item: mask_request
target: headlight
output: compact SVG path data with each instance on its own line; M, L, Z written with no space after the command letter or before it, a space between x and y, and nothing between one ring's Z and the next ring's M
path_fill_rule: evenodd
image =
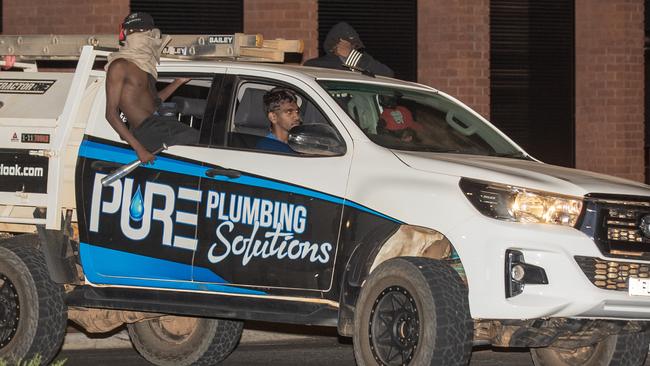
M508 221L555 224L569 226L575 226L582 210L583 203L581 198L554 194L530 189L462 178L459 184L461 189L467 198L479 212L489 217Z

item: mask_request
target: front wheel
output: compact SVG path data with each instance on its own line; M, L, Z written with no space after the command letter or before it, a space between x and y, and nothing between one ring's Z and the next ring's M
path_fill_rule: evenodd
M471 353L471 345L473 334L473 324L469 311L467 288L458 275L451 267L442 261L423 258L403 257L386 261L376 268L363 286L355 311L353 340L355 357L359 365L467 365Z
M541 348L531 348L531 354L533 362L536 366L640 366L644 364L647 355L650 342L650 332L641 332L609 336L600 342L593 345L574 349L565 349L549 347Z
M141 355L151 363L161 366L206 365L216 365L225 359L235 348L240 340L243 329L243 322L231 320L169 316L164 316L127 325L129 335L133 345Z

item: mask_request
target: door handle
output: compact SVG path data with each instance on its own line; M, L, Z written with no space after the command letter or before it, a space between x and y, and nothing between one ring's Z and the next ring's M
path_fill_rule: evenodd
M222 167L218 167L210 169L209 169L205 172L206 176L211 177L211 178L217 176L225 176L229 178L238 178L241 176L241 172L235 170Z
M91 164L91 168L95 171L108 174L112 172L116 169L122 166L122 164L114 162L100 161L95 161Z

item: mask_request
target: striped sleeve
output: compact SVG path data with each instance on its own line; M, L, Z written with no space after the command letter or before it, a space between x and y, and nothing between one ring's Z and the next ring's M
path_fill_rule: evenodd
M345 66L353 68L357 68L357 66L363 55L364 54L356 50L352 50L346 59L344 63Z

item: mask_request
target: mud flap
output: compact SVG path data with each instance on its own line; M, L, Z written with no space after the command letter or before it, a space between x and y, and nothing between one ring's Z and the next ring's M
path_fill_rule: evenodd
M62 230L47 230L44 225L37 225L37 232L41 243L40 250L44 255L50 276L53 282L60 284L76 284L80 283L76 268L74 251L67 228L70 227L71 214L69 211L64 220L62 220ZM45 211L36 207L34 211L34 218L45 218Z

